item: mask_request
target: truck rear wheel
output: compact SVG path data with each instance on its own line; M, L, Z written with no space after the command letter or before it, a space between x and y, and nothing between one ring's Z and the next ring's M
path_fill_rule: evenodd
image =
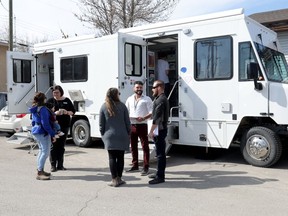
M91 139L90 131L90 127L88 122L84 120L78 120L73 124L72 129L72 137L75 144L76 145L80 147L87 147L91 145L92 137Z
M279 136L272 130L265 127L253 127L246 132L243 136L241 142L241 151L244 158L248 163L254 166L263 167L269 167L276 163L280 159L282 152L282 145Z

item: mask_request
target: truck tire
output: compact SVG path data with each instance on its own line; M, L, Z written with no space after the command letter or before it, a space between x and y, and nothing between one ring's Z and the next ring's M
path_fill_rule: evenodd
M92 137L91 139L90 131L90 127L88 122L84 120L78 120L73 124L72 129L72 138L75 144L76 145L80 147L87 147L91 145Z
M282 152L282 144L278 135L272 130L268 128L264 127L253 127L246 132L243 136L241 142L241 151L244 158L248 163L254 166L261 167L269 167L273 165L280 159Z

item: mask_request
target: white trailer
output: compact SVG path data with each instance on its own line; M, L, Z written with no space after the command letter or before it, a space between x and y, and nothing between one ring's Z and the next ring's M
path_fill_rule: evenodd
M100 138L98 124L100 107L104 100L106 92L109 87L118 87L121 93L121 98L123 102L131 95L134 81L139 80L145 82L145 90L149 96L156 72L157 56L160 51L167 53L170 66L170 77L171 91L169 99L170 103L170 112L168 138L169 144L176 144L227 149L232 144L239 144L245 160L252 165L262 167L270 167L278 161L282 153L282 147L287 141L288 69L284 56L280 51L276 33L244 15L243 9L238 9L179 20L164 22L120 30L117 34L96 38L92 36L80 37L36 44L33 53L14 53L8 52L8 82L7 80L9 108L10 113L18 113L27 110L27 102L33 98L35 91L49 92L49 88L56 84L62 86L66 95L73 101L77 112L72 118L71 133L76 145L85 147L89 145L92 138Z

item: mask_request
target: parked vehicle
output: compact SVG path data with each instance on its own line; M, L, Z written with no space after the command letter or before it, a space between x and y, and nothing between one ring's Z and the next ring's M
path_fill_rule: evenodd
M23 129L23 127L26 127L30 125L31 124L31 120L30 119L29 114L8 114L8 108L9 107L5 106L1 109L0 114L0 131L2 132L6 132L12 134L16 132L21 132Z
M282 153L282 145L287 144L288 112L287 108L288 82L288 67L277 38L277 34L254 20L244 15L243 9L235 10L164 22L120 30L117 34L97 38L93 36L77 37L42 43L34 45L33 53L7 53L7 80L9 108L9 112L14 113L22 112L27 110L26 102L31 101L36 91L46 92L55 83L62 86L66 94L73 102L77 111L72 119L71 134L76 145L83 146L89 146L91 139L101 137L99 130L99 110L105 99L105 93L109 87L119 87L121 101L126 101L127 97L132 94L133 85L136 80L144 81L144 89L151 97L151 88L156 75L158 53L163 51L167 54L170 67L170 113L168 133L168 144L174 144L197 146L208 148L228 148L233 143L238 144L246 161L254 166L265 167L271 166L278 161Z

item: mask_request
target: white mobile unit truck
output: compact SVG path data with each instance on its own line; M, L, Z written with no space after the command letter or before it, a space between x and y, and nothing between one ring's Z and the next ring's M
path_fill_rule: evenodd
M170 66L170 115L168 133L168 142L172 144L219 148L228 148L233 143L240 145L245 160L252 165L262 167L270 167L278 161L282 153L282 145L286 144L287 140L288 110L288 77L287 64L283 55L280 51L276 33L244 15L243 9L234 10L148 25L120 30L117 34L96 38L92 36L70 38L55 41L36 44L32 53L22 53L8 52L8 84L9 113L22 113L27 110L27 101L31 101L36 91L48 92L49 88L56 84L62 86L66 94L73 102L77 111L72 119L71 132L75 144L84 147L89 145L92 138L100 138L98 123L99 117L99 110L104 101L106 92L109 87L119 87L121 94L121 99L124 103L128 96L132 94L134 81L139 80L144 82L146 94L151 95L151 88L156 76L157 57L160 51L165 53Z

